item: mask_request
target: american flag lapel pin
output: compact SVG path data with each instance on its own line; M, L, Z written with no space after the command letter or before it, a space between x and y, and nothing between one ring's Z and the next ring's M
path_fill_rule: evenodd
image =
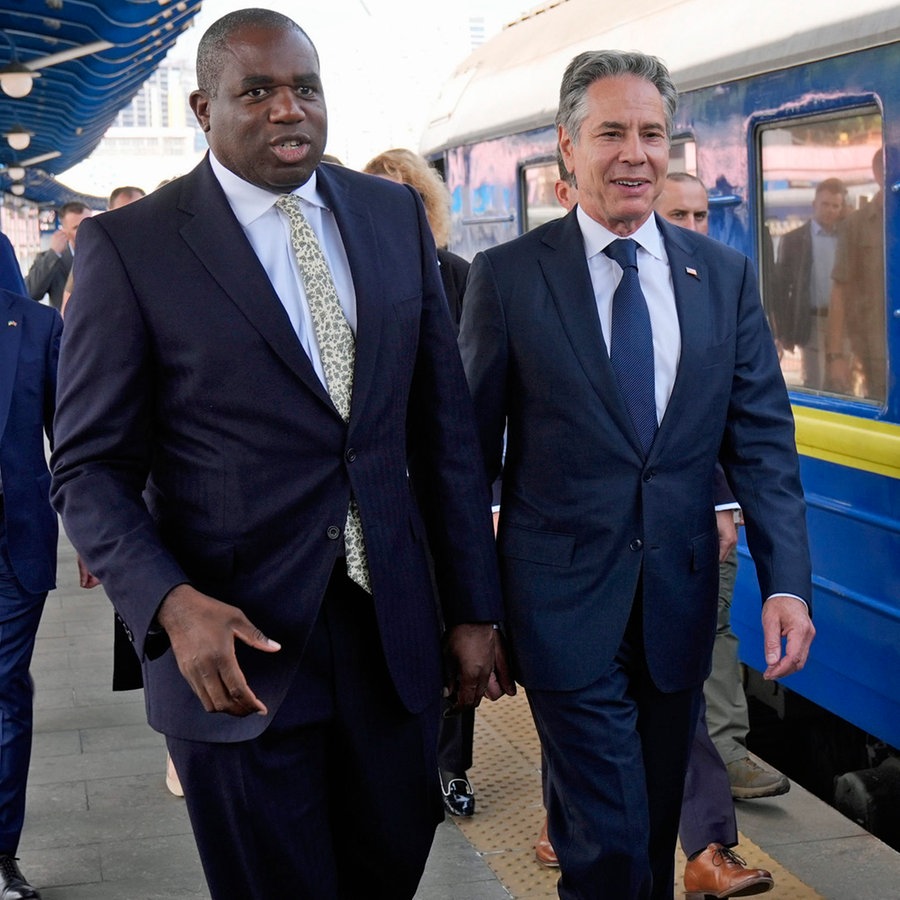
M17 327L18 324L16 320L8 320L8 324L7 322L8 327Z
M685 267L686 273L695 278L699 280L699 276L698 272L695 268L691 267Z

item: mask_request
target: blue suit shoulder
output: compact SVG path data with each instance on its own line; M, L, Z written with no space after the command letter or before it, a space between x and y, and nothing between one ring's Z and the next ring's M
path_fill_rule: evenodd
M12 312L23 320L30 320L41 325L44 329L51 329L57 322L61 326L62 320L60 314L55 308L36 302L29 297L5 289L0 287L0 298L5 306Z

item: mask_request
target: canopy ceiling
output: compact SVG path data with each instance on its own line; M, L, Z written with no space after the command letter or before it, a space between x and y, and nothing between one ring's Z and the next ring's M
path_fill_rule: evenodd
M74 198L96 205L100 198L88 198L65 187L54 178L91 154L120 109L132 99L200 9L201 0L5 0L0 10L0 79L7 67L22 68L36 75L30 93L18 99L0 90L0 191L9 192L13 182L9 168L25 166L23 197L42 205L53 206ZM5 136L20 127L31 136L26 149L14 150Z

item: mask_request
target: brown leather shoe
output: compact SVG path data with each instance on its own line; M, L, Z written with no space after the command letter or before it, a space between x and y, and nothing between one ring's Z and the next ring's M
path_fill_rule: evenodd
M555 851L548 837L548 825L547 816L545 816L540 834L535 844L535 856L538 862L546 867L559 868L559 861Z
M747 868L744 860L730 849L716 843L711 843L704 851L686 864L684 874L685 900L701 900L751 896L765 893L773 888L774 882L770 872L763 869Z

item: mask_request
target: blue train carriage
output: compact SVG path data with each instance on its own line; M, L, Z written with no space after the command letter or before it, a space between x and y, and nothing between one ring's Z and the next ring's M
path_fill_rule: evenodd
M795 3L636 2L618 23L593 0L565 0L534 10L468 57L444 86L421 149L444 173L453 198L452 249L466 257L560 215L553 190L556 177L554 120L562 71L574 54L594 47L638 48L666 60L681 91L670 167L696 173L710 189L710 233L753 257L794 407L812 545L817 636L807 668L781 685L764 684L758 584L744 544L732 616L755 705L752 734L765 757L828 800L837 790L839 806L900 848L900 624L900 247L900 6L882 1ZM792 261L783 237L810 219L820 183L839 178L841 205L838 250L850 280L842 286L841 315L823 308L800 310L809 328L821 328L818 355L808 334L798 336L789 329L791 297L785 285ZM886 782L890 801L878 800Z

